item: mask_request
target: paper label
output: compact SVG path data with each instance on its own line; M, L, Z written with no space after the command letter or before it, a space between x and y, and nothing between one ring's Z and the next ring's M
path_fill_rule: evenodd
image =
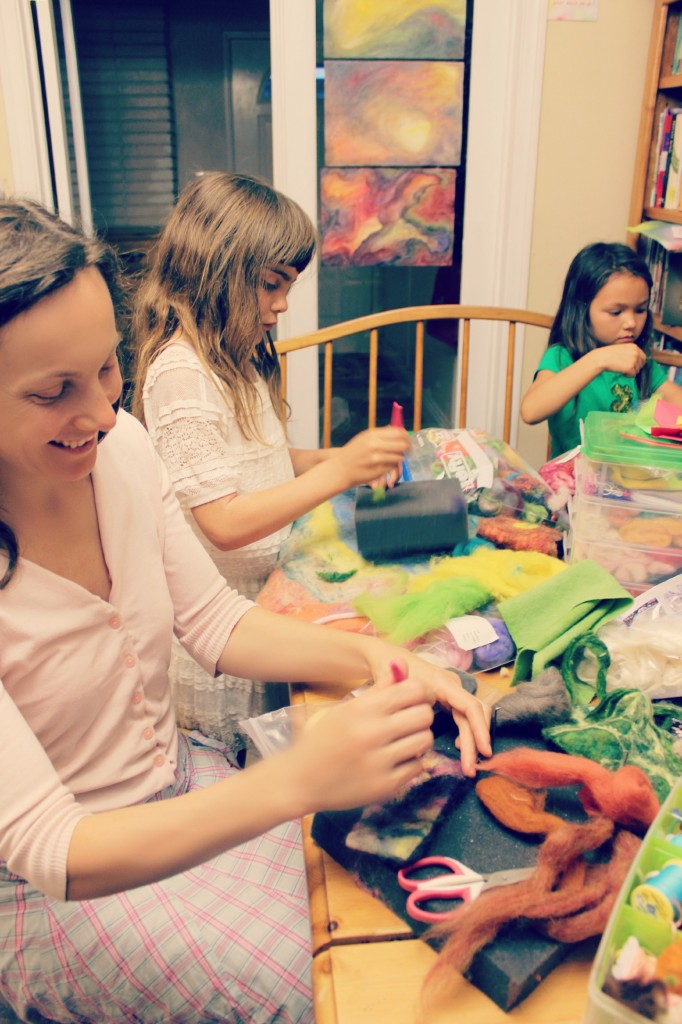
M598 17L598 0L549 0L548 15L548 20L581 21L596 21Z
M448 620L445 625L457 644L462 650L469 651L495 641L499 638L492 624L482 616L470 615L465 615Z

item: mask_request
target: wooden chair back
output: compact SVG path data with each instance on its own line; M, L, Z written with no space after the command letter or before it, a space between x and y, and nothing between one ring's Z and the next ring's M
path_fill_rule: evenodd
M368 427L376 427L377 377L379 350L379 332L382 327L400 323L414 323L414 415L411 427L414 431L421 429L425 336L425 323L437 320L454 320L461 324L457 349L460 379L457 427L466 426L471 321L495 321L508 323L507 334L503 424L503 440L510 440L517 324L549 329L553 321L553 316L517 309L449 304L406 307L367 315L326 327L304 335L276 342L281 367L283 397L287 392L287 357L289 353L313 346L324 346L322 413L322 447L331 446L332 418L333 342L369 331Z

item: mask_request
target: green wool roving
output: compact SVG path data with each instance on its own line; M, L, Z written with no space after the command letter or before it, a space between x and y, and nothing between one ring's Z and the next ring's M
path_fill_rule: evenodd
M596 696L600 700L606 695L607 685L606 675L610 665L610 655L608 649L601 639L591 630L571 640L562 659L561 671L573 705L587 705ZM581 678L578 673L578 669L587 654L596 662L596 677L594 682Z
M468 613L488 603L492 597L490 591L475 579L465 576L435 581L422 591L395 596L360 595L353 603L354 608L372 622L380 633L387 635L390 640L398 644L405 643L441 626L448 620Z
M682 772L682 761L674 752L671 736L656 723L655 708L648 696L639 690L616 689L606 694L595 707L574 707L571 722L543 728L543 735L567 753L586 757L601 764L610 770L615 770L626 763L636 765L649 777L659 799L663 801Z

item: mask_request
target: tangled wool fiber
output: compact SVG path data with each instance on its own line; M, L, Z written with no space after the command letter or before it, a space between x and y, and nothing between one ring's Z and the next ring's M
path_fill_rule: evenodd
M642 815L633 805L647 788L647 781L629 773L623 788L623 776L600 769L595 774L591 761L579 767L577 758L523 749L495 756L483 766L502 774L478 781L476 790L481 800L502 825L525 834L546 834L533 874L522 882L488 890L472 902L459 905L451 915L428 930L427 938L446 939L437 961L425 979L423 993L429 993L454 970L464 972L477 952L493 939L504 924L519 918L531 919L541 931L560 942L575 942L604 930L622 884L641 842L631 831L615 830L615 819L602 811L605 806L627 821L649 817L654 808L650 803ZM544 810L545 794L538 785L581 782L583 802L591 816L585 823L570 823ZM609 863L587 863L582 854L601 848L612 839ZM521 775L535 788L529 789L506 775ZM605 776L611 776L610 787Z
M589 865L581 858L585 852L599 849L613 836L614 823L601 815L581 824L565 822L551 831L540 849L535 873L524 881L485 892L471 903L461 905L446 919L431 927L426 937L446 939L438 958L425 980L425 990L445 979L452 970L465 971L476 953L495 937L504 924L520 918L531 920L543 932L560 942L576 942L602 931L611 913L621 886L640 845L640 840L630 832L621 831L615 836L611 858L608 864Z
M432 559L428 570L410 575L405 594L361 594L352 603L356 611L370 619L380 633L397 643L406 643L442 625L450 619L469 613L490 602L518 594L566 569L566 565L554 558L534 552L520 552L479 548L473 554L459 558L445 557Z
M405 643L440 626L449 619L466 614L490 602L490 592L475 579L461 578L435 580L422 592L382 597L369 594L362 595L354 600L354 608L371 620L378 630L395 643Z
M478 535L503 547L519 551L528 551L539 552L558 558L562 535L560 531L543 523L533 523L521 520L512 515L499 515L493 518L480 520L477 529Z
M544 810L546 795L545 790L533 790L519 784L503 776L492 775L477 781L476 792L480 800L499 822L512 830L526 834L548 834L565 823L563 819Z
M596 694L601 699L606 693L606 673L610 664L610 654L604 642L592 630L573 638L564 652L561 671L573 704L578 705L588 704ZM587 680L581 673L583 660L588 652L595 667L593 679Z
M645 831L653 821L659 809L659 801L651 783L642 770L633 765L625 765L613 772L586 758L549 751L541 751L529 748L517 748L511 751L495 755L489 760L478 765L481 770L492 771L532 788L580 784L579 798L586 812L591 815L603 815L627 828L640 832Z
M682 760L678 754L669 729L671 717L680 717L679 708L666 702L653 703L647 695L638 690L618 689L604 695L598 704L585 707L574 707L569 720L543 728L543 736L567 753L592 760L612 771L627 763L642 770L650 782L659 800L665 799L682 772Z

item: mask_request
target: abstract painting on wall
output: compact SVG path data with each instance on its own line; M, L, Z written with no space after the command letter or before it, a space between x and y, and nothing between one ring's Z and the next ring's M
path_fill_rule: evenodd
M326 168L321 171L320 209L322 241L321 258L325 266L367 266L379 264L398 266L446 266L452 263L456 171L452 168Z
M463 62L438 61L349 61L325 61L325 165L330 166L408 166L412 167L455 166L460 163L462 122Z
M466 0L324 0L323 16L324 24L324 57L329 58L386 58L456 60L463 58L466 23Z

